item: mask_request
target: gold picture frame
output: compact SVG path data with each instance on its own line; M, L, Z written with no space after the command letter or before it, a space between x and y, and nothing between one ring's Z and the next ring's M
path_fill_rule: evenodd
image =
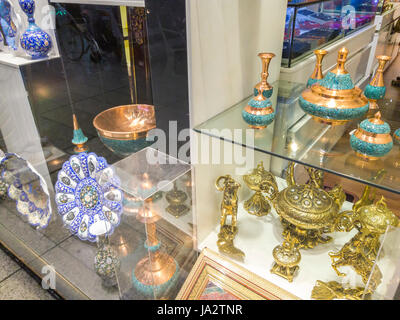
M296 300L300 298L286 291L240 266L232 261L205 247L201 253L183 285L176 298L178 300L253 300Z

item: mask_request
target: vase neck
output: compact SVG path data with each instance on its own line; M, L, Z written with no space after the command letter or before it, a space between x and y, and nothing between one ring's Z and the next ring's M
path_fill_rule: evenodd
M323 50L317 50L314 52L316 56L316 63L314 71L311 76L312 79L316 79L318 80L323 79L322 66L322 62L324 57L327 53L327 51Z
M269 71L269 67L271 60L275 55L272 53L260 53L258 56L261 58L262 62L262 68L261 79L262 85L267 86L267 81L269 74L268 69Z

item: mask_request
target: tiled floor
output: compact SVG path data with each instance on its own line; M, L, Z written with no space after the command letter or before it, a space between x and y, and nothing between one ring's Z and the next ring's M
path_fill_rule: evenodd
M35 279L34 279L11 258L4 252L0 248L0 300L54 300L54 297L41 287Z

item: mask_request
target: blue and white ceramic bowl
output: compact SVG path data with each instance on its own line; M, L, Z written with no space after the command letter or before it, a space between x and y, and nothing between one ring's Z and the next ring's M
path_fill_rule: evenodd
M71 156L69 160L65 162L58 174L58 179L55 185L55 198L59 214L61 215L64 223L72 233L76 235L82 240L95 241L97 236L105 234L111 235L115 227L119 225L122 211L123 194L119 187L121 182L104 158L100 157L93 153L82 153L80 154Z

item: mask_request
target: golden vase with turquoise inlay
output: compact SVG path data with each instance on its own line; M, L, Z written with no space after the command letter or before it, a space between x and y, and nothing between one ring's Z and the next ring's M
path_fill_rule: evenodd
M354 86L351 76L345 68L345 63L349 52L346 48L342 48L338 54L337 65L334 70L328 72L324 78L311 86L311 88L304 90L299 100L300 107L308 114L312 116L314 120L331 125L338 125L343 124L351 120L364 117L369 108L369 103L367 99L360 88Z

